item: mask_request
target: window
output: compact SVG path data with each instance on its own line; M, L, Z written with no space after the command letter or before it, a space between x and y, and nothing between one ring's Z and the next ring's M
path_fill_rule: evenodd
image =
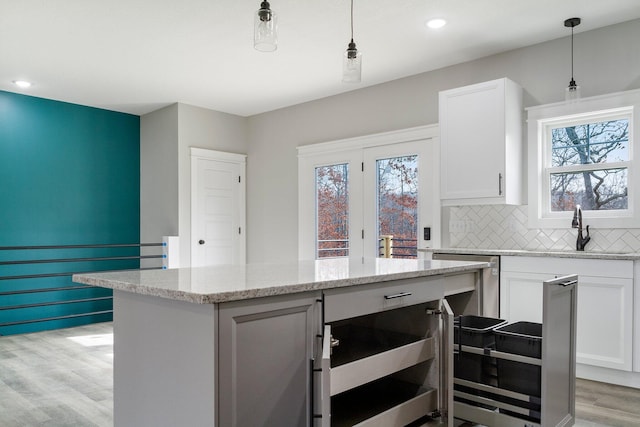
M529 223L532 228L570 228L572 213L578 204L582 207L584 220L593 226L603 228L639 227L640 223L639 195L640 185L634 169L633 152L634 106L640 103L640 90L599 97L587 98L576 103L564 103L532 108L528 110L529 134Z
M584 210L615 210L622 211L628 209L628 172L630 165L629 153L629 118L616 115L580 123L574 121L548 126L549 130L545 143L550 155L547 157L546 180L548 184L549 210L553 212L573 211L577 204Z

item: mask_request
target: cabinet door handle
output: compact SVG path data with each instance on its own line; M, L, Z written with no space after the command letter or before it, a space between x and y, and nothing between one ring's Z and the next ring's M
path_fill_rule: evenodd
M502 190L502 180L503 178L501 173L499 173L498 176L498 183L499 195L501 196L503 191Z
M559 283L557 283L557 285L565 287L573 285L578 283L578 281L576 280L568 280L570 281Z
M412 293L410 292L401 292L401 293L390 295L386 295L383 297L387 300L392 299L399 298L412 295Z

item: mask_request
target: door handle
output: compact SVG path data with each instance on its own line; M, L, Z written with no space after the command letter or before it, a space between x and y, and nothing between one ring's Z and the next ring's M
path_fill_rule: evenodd
M198 241L199 244L202 245L206 242L205 241L201 239L201 240Z

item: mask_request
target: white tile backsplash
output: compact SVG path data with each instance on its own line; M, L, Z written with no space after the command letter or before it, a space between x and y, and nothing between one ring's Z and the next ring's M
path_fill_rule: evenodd
M575 250L577 230L571 228L571 218L567 219L567 229L528 229L528 206L496 205L481 205L479 206L463 206L450 208L449 222L450 244L452 248L535 250L549 250L558 251ZM640 229L590 229L591 240L587 245L587 251L619 252L640 252ZM589 225L587 220L584 225Z

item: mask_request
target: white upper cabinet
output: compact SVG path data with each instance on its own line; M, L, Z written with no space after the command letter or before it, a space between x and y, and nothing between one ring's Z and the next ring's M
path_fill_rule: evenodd
M439 92L439 121L441 136L441 197L443 205L500 204L523 204L522 179L522 88L516 83L506 78Z

